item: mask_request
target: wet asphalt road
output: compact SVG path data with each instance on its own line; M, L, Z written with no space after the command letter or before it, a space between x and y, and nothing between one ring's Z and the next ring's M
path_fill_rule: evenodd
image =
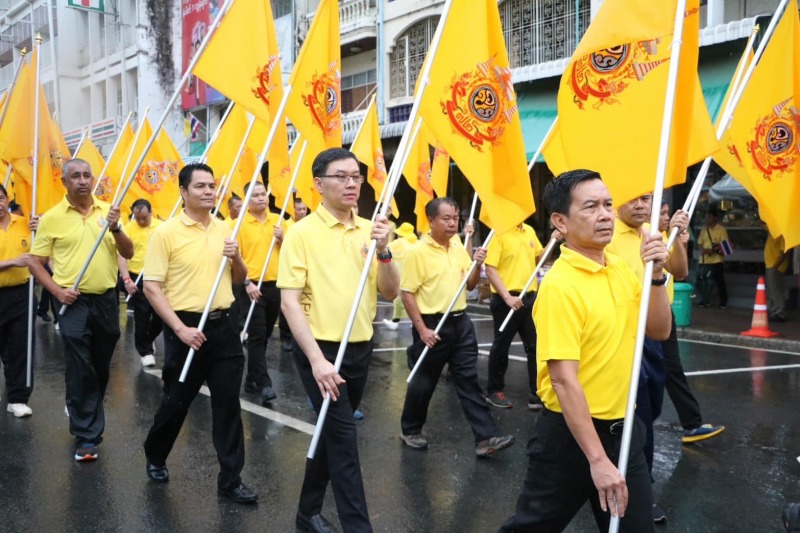
M219 498L216 493L217 464L210 437L210 401L198 395L168 462L172 481L165 485L150 483L145 474L142 444L160 399L160 381L155 372L144 372L133 348L133 324L121 305L122 336L112 363L112 376L106 400L106 431L98 462L77 465L72 459L73 445L64 411L63 348L51 324L37 323L36 386L30 404L35 414L29 419L16 419L5 411L5 389L1 383L0 446L0 532L146 532L294 532L294 517L314 415L309 409L290 358L279 353L277 341L269 343L268 361L278 397L269 410L260 407L255 396L242 394L247 459L242 479L261 495L257 506L241 506ZM781 507L788 501L800 501L800 415L800 355L685 342L680 343L687 372L718 370L722 373L692 375L689 379L701 404L706 421L729 426L720 437L693 446L681 446L677 417L668 399L656 429L655 497L668 514L668 523L656 531L683 532L781 532ZM403 449L398 434L407 371L404 348L411 340L409 323L394 332L376 324L376 352L362 409L367 418L359 423L360 453L372 523L377 532L492 532L512 513L526 467L525 446L535 415L526 409L525 363L512 360L507 377L507 393L516 408L493 411L501 430L518 436L518 444L489 460L475 459L471 434L451 385L441 382L433 399L425 431L432 445L426 453ZM481 349L488 353L491 336L490 317L475 317ZM590 511L584 507L567 531L596 531ZM329 491L324 512L338 526L333 496ZM377 320L388 316L392 309L382 304ZM486 372L486 354L479 363L483 385ZM512 355L524 355L520 344L512 345ZM752 370L781 365L789 368Z

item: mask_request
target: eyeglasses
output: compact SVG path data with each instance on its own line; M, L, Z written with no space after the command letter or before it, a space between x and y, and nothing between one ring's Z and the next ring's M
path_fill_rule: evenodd
M323 178L329 178L336 179L340 183L345 183L351 179L354 183L358 184L362 184L366 178L362 175L358 174L349 175L343 174L336 174L334 175L321 175L316 177Z

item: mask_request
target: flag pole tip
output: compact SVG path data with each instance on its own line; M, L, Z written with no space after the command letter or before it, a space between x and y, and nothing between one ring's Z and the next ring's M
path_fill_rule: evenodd
M23 57L27 54L27 47L23 47L23 48L20 53L20 56Z
M37 32L36 39L36 44L39 45L43 42L42 41L41 33Z

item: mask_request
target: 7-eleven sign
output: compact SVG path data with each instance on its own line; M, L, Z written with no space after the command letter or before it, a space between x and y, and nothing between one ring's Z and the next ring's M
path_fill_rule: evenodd
M98 11L103 12L105 11L104 6L104 0L67 0L67 6L81 9Z

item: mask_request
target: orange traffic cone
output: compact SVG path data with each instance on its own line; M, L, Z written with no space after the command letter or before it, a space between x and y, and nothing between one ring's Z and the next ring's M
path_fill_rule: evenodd
M767 307L767 302L764 277L763 276L758 279L751 329L742 333L740 335L758 337L774 337L779 335L778 333L769 329Z

